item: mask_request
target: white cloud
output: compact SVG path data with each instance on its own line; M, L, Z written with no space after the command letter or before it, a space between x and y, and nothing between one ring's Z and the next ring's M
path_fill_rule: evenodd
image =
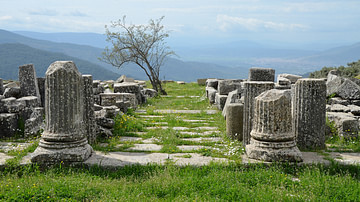
M234 17L226 15L218 15L217 18L217 22L219 25L220 30L224 31L224 32L228 30L229 29L236 27L240 27L250 31L256 31L266 29L266 30L283 31L302 30L306 30L308 27L304 25L300 24L291 24L281 23L269 21L264 21L259 19L253 18Z
M13 17L11 16L0 16L0 21L4 21L13 19Z

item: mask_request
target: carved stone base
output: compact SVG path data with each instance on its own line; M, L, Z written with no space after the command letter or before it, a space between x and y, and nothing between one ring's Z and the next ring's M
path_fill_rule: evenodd
M91 155L93 151L92 147L87 143L86 138L84 144L73 144L69 143L65 144L61 142L48 142L41 140L38 147L32 155L31 161L34 163L45 164L55 164L63 162L64 163L70 163L83 162L88 159Z
M272 162L278 161L279 162L302 162L302 155L300 151L296 146L296 145L295 141L281 142L265 142L256 140L252 138L251 139L251 143L248 145L246 145L246 153L249 158L263 161Z

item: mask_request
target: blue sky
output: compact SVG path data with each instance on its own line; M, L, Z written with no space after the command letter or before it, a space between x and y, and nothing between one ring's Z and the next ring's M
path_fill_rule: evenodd
M351 43L360 41L360 0L293 0L289 1L271 0L101 0L97 1L89 0L32 0L0 0L0 29L15 31L60 32L89 32L104 33L104 25L121 18L123 15L127 15L128 21L137 24L146 24L150 18L155 19L165 15L164 23L167 29L172 30L171 35L177 38L210 41L227 41L242 40L265 41L275 41L301 43L328 42Z

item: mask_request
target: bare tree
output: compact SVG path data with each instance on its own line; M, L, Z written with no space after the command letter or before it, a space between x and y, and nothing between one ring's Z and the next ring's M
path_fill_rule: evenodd
M134 63L144 70L152 85L154 90L158 91L161 94L166 95L165 91L162 87L161 82L159 77L160 73L160 68L163 64L165 59L169 56L175 54L166 44L165 39L169 36L169 32L164 30L164 27L161 23L164 17L154 20L150 20L148 25L142 25L126 24L126 16L123 16L123 19L111 23L110 28L105 26L107 38L106 40L112 44L112 47L106 47L100 59L101 60L118 68L120 68L127 63Z

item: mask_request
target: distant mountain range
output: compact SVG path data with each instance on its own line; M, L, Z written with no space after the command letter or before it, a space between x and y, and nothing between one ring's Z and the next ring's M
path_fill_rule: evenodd
M230 43L217 43L202 45L186 45L186 43L172 45L172 49L176 52L179 58L168 58L163 67L161 73L161 79L181 80L188 81L194 81L198 78L247 78L248 69L253 66L273 68L279 73L286 73L303 74L317 70L325 66L334 66L345 65L349 62L360 60L360 43L355 44L348 46L342 46L323 51L313 50L310 48L285 48L280 45L269 45L248 41L237 41ZM48 33L26 32L22 31L14 32L0 30L0 78L9 79L17 79L18 66L23 64L34 63L38 76L43 76L48 66L55 60L74 60L81 73L92 74L95 79L115 79L122 74L139 79L148 79L142 70L133 64L129 64L119 70L112 66L104 63L98 60L103 50L106 45L105 36L101 34L91 33Z

